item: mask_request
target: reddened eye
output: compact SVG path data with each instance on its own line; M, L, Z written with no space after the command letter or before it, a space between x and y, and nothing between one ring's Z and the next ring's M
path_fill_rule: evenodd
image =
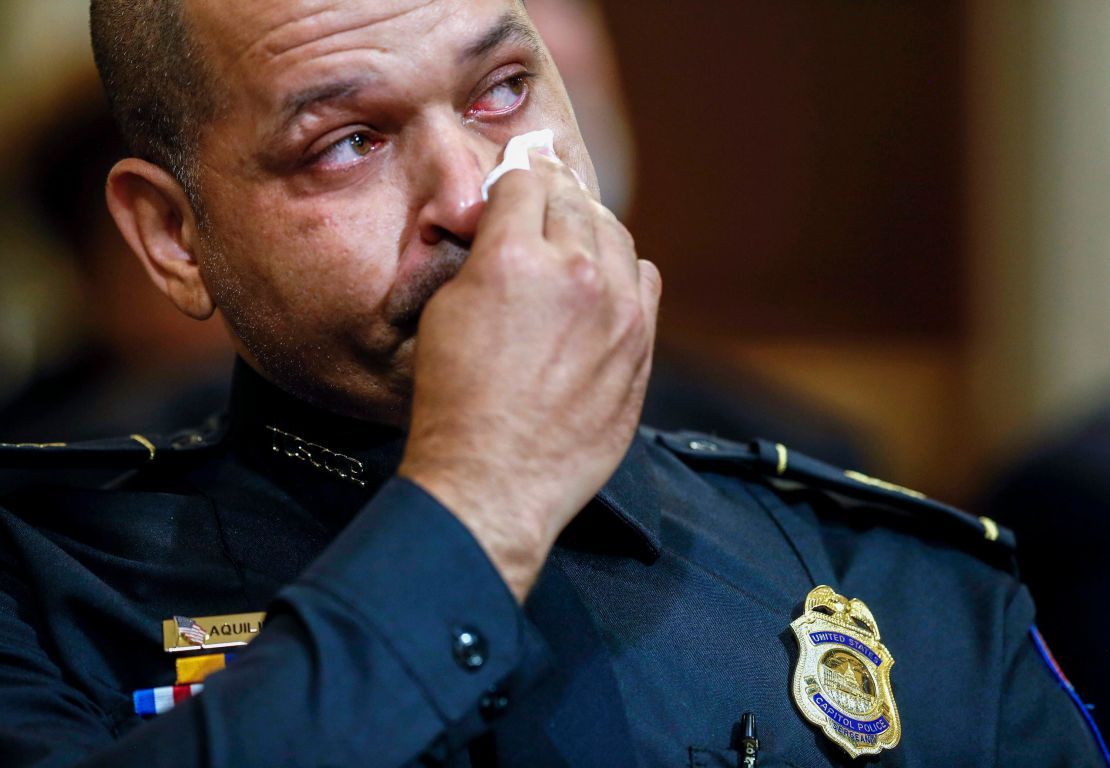
M495 115L502 114L512 111L522 103L528 92L527 77L523 75L517 75L501 82L487 90L471 107L468 111L469 115L474 116L480 114Z

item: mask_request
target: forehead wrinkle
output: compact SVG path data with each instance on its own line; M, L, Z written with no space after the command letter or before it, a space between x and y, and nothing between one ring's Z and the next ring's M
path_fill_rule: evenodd
M248 56L257 51L265 58L275 59L303 48L341 35L392 21L423 9L432 4L436 0L425 0L420 4L394 12L380 15L367 15L347 21L353 15L342 7L347 4L341 1L319 9L309 15L296 18L279 24L262 35L244 51L243 56ZM327 28L332 17L338 21L331 30Z

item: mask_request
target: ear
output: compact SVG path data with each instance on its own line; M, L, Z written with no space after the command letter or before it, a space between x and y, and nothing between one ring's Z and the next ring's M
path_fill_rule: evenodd
M199 239L195 213L184 190L175 178L160 167L136 158L128 158L117 163L109 173L106 192L108 207L123 237L140 260L153 282L182 312L196 319L205 320L214 312L214 303L201 277L197 255Z

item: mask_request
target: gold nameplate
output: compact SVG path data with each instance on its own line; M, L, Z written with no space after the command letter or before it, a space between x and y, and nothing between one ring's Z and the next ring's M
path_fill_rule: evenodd
M266 613L262 612L193 618L180 616L176 616L163 622L164 651L171 653L242 646L247 644L257 637L263 625Z
M882 643L877 625L869 609L858 599L846 599L827 586L818 586L807 597L804 614L791 624L801 649L795 670L792 689L793 700L804 716L853 757L877 753L897 746L901 736L901 723L891 687L890 674L894 659Z

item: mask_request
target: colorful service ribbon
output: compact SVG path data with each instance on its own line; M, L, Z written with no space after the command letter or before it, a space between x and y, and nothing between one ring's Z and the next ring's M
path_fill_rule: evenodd
M176 685L186 685L198 683L203 683L208 676L223 669L234 660L236 654L230 653L219 653L184 657L176 659Z
M174 708L177 703L200 693L204 688L203 684L194 684L190 685L179 685L137 690L133 694L134 709L136 714L142 716L151 716L161 714Z

